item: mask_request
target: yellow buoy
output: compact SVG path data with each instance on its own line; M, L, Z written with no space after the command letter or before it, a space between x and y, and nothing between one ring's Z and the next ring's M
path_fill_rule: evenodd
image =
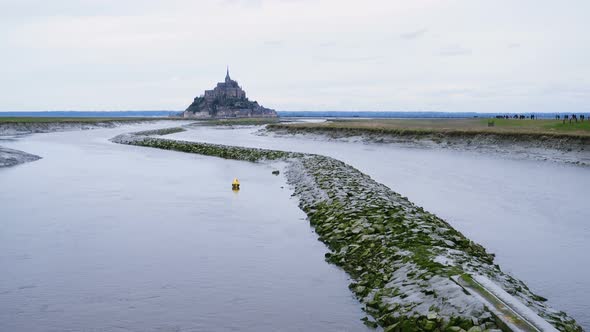
M233 182L232 183L232 190L239 190L240 188L240 184L237 178L234 178Z

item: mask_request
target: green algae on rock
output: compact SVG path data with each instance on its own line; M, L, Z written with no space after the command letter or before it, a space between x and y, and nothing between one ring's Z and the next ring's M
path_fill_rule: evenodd
M184 141L160 138L149 136L152 135L163 135L172 133L151 133L155 131L148 131L136 133L119 135L112 139L113 142L125 144L142 146L193 153L210 156L220 157L226 159L242 160L254 162L264 160L275 160L300 157L304 154L283 151L240 147L205 143Z
M300 206L307 214L320 239L333 251L326 255L327 260L343 268L354 281L349 287L365 305L365 311L381 326L395 330L411 330L410 325L420 330L444 330L454 326L467 330L475 326L485 329L499 327L497 319L479 302L453 281L450 277L466 273L486 276L560 330L567 331L582 330L571 317L550 308L526 287L524 283L502 272L497 265L493 265L494 256L486 252L484 248L468 239L441 219L417 206L398 194L345 163L324 156L308 156L295 161L288 177L295 190L295 195L300 198Z
M134 135L139 136L149 136L151 135L162 136L175 133L186 131L187 130L181 127L172 127L170 128L166 128L153 130L149 130L137 132L134 133Z

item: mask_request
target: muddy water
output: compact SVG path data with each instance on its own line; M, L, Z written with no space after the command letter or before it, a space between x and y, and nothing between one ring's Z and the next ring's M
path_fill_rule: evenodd
M358 142L332 142L321 139L293 137L258 136L254 134L259 128L241 128L237 129L200 127L187 132L173 134L175 138L181 139L324 154L347 162L449 222L468 237L484 246L498 257L496 261L506 271L525 281L533 291L549 299L551 305L572 315L586 330L590 330L590 240L590 169L556 163L508 159L498 155L485 155L477 153L413 148L381 144L365 144Z
M159 128L163 125L153 125L33 135L13 141L3 142L4 146L40 155L44 159L10 168L0 169L0 331L360 331L366 329L359 320L364 316L358 303L347 288L349 281L344 273L324 261L325 247L316 238L288 189L284 188L284 177L271 175L271 171L281 165L261 165L161 150L112 144L107 139L123 132ZM236 194L229 189L235 175L241 179L242 189Z

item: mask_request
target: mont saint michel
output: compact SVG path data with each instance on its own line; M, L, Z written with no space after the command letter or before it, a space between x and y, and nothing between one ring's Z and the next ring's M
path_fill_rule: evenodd
M224 82L219 82L215 88L211 90L206 90L203 95L196 97L193 102L183 113L183 117L188 118L215 118L258 117L277 117L276 111L260 106L257 101L251 101L247 98L244 90L239 86L237 81L231 79L228 68L227 70Z

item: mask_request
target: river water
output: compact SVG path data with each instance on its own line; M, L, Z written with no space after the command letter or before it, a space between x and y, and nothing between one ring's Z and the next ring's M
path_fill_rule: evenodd
M349 281L345 273L324 261L325 248L312 231L281 175L275 176L270 172L281 165L255 164L162 150L113 144L107 139L124 132L160 128L169 123L33 135L1 144L41 156L42 160L0 170L0 331L343 331L364 331L361 307L347 288ZM235 194L230 185L234 177L239 177L243 188Z
M349 281L343 272L323 261L326 249L315 237L281 175L276 177L269 173L279 165L256 164L111 143L107 139L120 133L171 126L167 123L96 130L32 135L1 145L43 156L42 160L0 170L0 272L0 331L288 331L299 330L326 331L354 331L366 329L359 321L363 314L347 287ZM294 137L256 136L257 127L238 128L194 127L188 131L167 136L178 139L326 154L347 162L451 223L454 227L495 254L501 267L527 283L533 291L550 299L549 304L574 316L585 329L590 331L590 241L590 221L588 210L590 191L590 169L547 162L516 160L476 153ZM237 195L227 188L236 175L244 185Z
M245 127L232 129L215 127L193 127L190 131L173 134L172 138L323 154L345 161L428 210L443 218L469 238L481 244L496 255L496 261L503 270L525 281L534 292L549 299L549 304L572 315L586 330L590 330L590 217L590 168L547 162L509 159L501 155L486 155L474 152L413 148L390 144L367 144L360 142L340 142L296 136L277 137L255 135L260 128Z

